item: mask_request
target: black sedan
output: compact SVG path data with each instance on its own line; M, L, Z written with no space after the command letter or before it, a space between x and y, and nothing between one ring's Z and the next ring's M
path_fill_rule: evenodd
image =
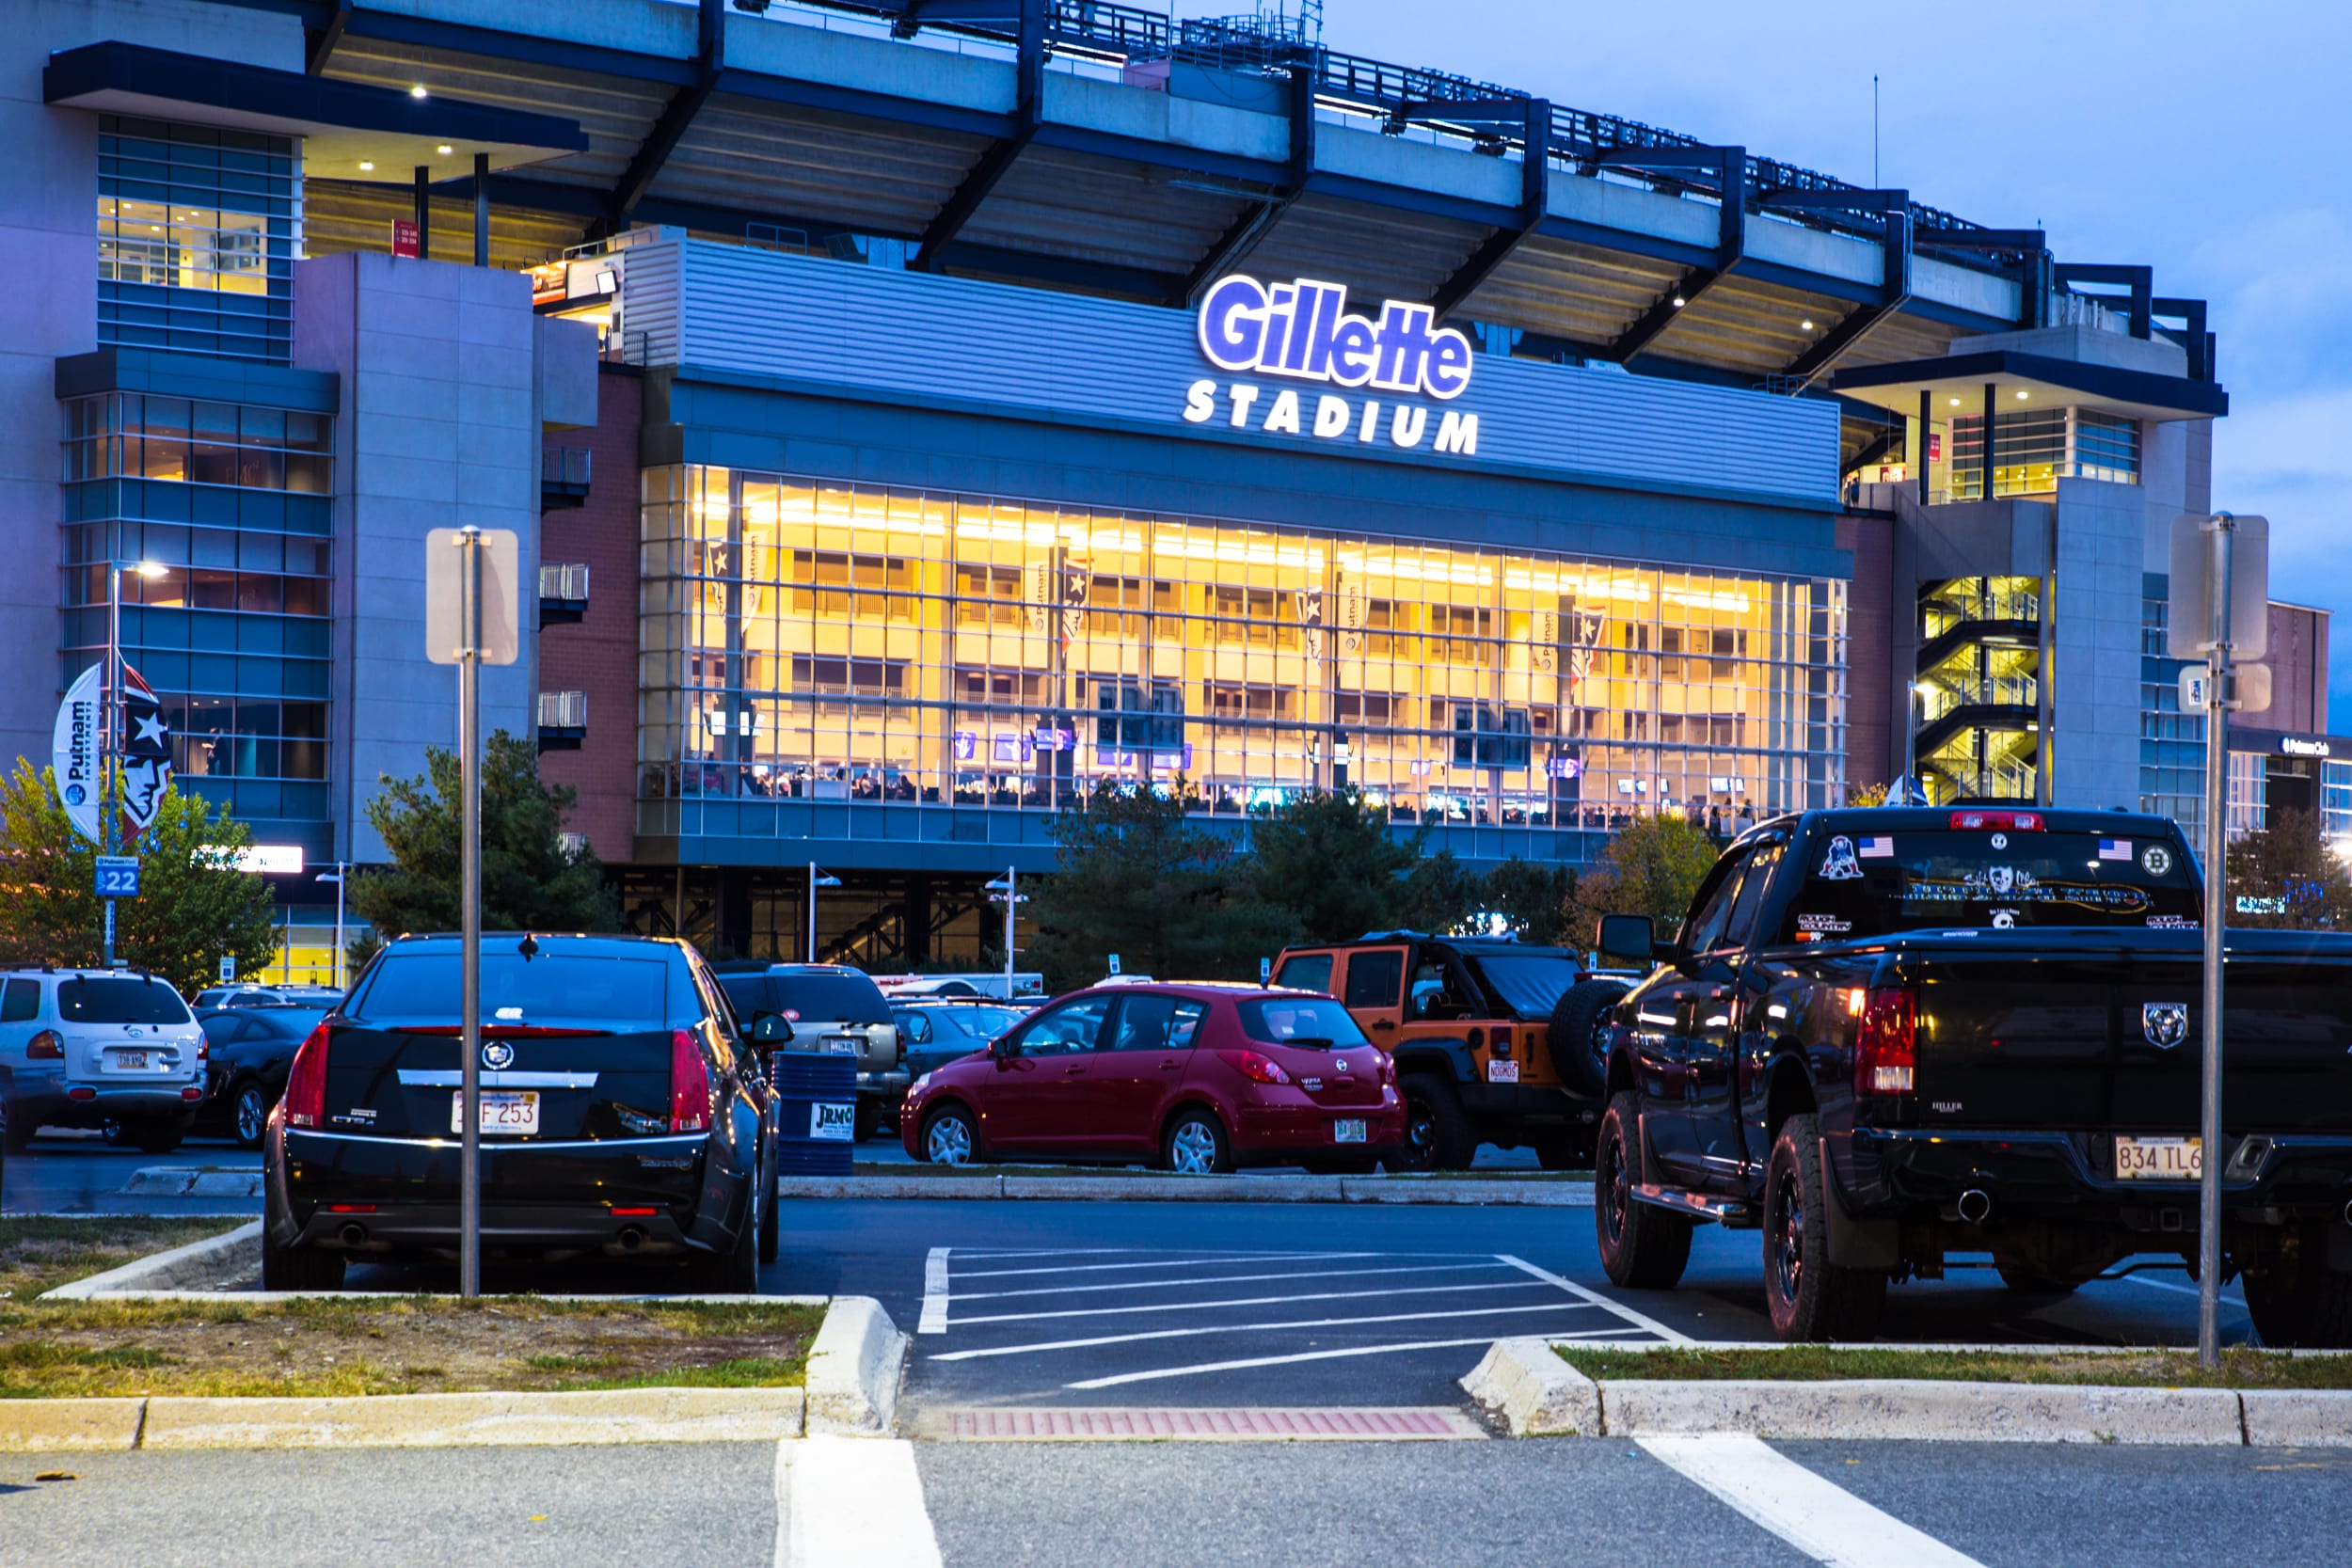
M324 1016L321 1007L274 1005L225 1006L201 1011L198 1018L209 1046L206 1091L191 1130L198 1135L228 1136L248 1149L262 1147L269 1114L282 1093L294 1052Z
M480 1084L482 1234L485 1255L551 1259L587 1254L682 1259L694 1291L749 1294L776 1246L774 1118L766 1081L702 959L685 943L666 939L507 933L482 938ZM392 942L300 1045L265 1137L264 1288L338 1289L350 1259L455 1254L459 1235L461 944L455 937L428 935Z

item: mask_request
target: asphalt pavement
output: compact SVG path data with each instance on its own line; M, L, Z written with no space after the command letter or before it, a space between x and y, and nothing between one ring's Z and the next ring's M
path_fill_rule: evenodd
M2084 1562L2340 1562L2352 1525L2352 1454L2320 1451L1925 1444L1766 1444L1737 1438L1649 1444L1568 1439L1428 1444L1065 1444L847 1442L822 1490L786 1491L775 1445L646 1445L612 1448L0 1455L0 1565L116 1562L171 1568L248 1563L263 1544L272 1562L516 1565L780 1563L889 1568L929 1560L954 1568L1196 1568L1199 1563L1345 1568L1372 1561L1476 1567L1597 1561L1671 1568L1841 1562L1866 1568L2037 1568ZM935 1539L937 1557L857 1550L885 1522ZM38 1482L44 1470L78 1479Z
M262 1154L241 1148L229 1139L190 1138L168 1154L153 1154L108 1144L95 1132L46 1132L23 1151L8 1155L0 1175L0 1213L138 1213L143 1214L261 1213L259 1198L214 1194L178 1196L129 1190L138 1171L160 1167L214 1172L259 1172Z

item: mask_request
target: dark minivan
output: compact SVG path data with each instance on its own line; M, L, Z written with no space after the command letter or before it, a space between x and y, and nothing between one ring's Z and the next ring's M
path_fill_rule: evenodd
M759 1262L775 1256L775 1136L764 1076L702 959L687 944L669 939L503 933L481 939L482 1241L485 1254L549 1258L586 1254L683 1257L693 1291L753 1293ZM351 1258L453 1253L459 1237L461 944L456 936L405 937L388 945L299 1047L267 1134L263 1285L270 1289L336 1289Z

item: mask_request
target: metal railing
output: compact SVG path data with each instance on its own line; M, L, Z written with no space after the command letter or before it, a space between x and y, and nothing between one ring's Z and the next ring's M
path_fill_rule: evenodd
M2039 703L2039 682L2035 676L2016 675L1930 682L1922 700L1923 720L1931 723L1958 708L1970 705L1988 705L2037 707Z
M1994 621L2034 622L2040 621L2040 594L2024 591L1994 591L1986 594L1947 593L1931 599L1923 605L1926 636L1932 638L1959 623Z
M584 690L539 691L537 724L542 729L585 729L587 696Z
M543 447L542 481L543 488L586 493L591 483L592 451L585 448L551 445Z
M542 563L539 572L539 596L542 600L586 601L589 597L590 567L582 562Z

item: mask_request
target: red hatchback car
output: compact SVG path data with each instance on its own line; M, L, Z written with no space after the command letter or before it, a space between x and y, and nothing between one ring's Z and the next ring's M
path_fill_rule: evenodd
M1320 993L1227 984L1109 983L1068 995L1023 1020L978 1053L954 1060L914 1083L900 1122L903 1146L915 1158L947 1164L1012 1157L1120 1162L1149 1160L1182 1173L1225 1172L1243 1164L1304 1164L1316 1169L1365 1168L1404 1143L1406 1117L1391 1057L1366 1038L1341 1003Z

